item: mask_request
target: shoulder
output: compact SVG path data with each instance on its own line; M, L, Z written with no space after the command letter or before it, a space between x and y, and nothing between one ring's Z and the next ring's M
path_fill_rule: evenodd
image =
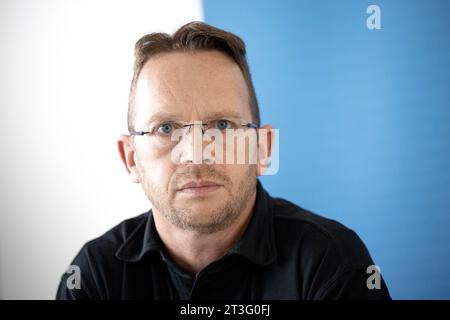
M275 231L281 248L285 246L297 247L303 257L319 260L326 256L338 263L340 268L345 269L361 268L372 261L365 245L356 232L337 221L333 220L312 212L284 199L278 198L273 198L273 211Z
M389 293L382 277L381 282L382 290L369 290L366 285L367 277L367 268L374 264L369 252L363 242L355 232L337 221L324 217L302 208L288 201L275 198L273 202L273 213L275 234L277 239L278 261L284 265L290 265L292 274L297 274L298 286L302 288L302 297L306 299L389 299Z
M145 213L138 216L123 221L100 236L85 243L72 261L70 266L75 266L81 274L81 285L79 289L71 289L67 287L67 281L70 281L70 276L67 272L63 274L59 285L56 298L59 299L109 299L113 293L120 291L120 282L123 263L116 256L116 252L123 244L128 239L137 233L142 232L143 234L147 218L149 213Z
M137 233L142 232L143 234L149 213L147 212L121 222L100 236L89 241L82 247L81 251L88 255L97 255L100 257L106 255L108 256L115 255L116 251L122 246L124 242Z

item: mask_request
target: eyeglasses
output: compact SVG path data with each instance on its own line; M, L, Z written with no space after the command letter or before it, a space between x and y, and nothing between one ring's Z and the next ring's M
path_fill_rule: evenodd
M149 131L131 131L129 135L136 136L140 136L145 137L147 144L151 147L160 149L165 148L174 147L180 140L180 138L191 132L191 128L195 126L199 126L203 135L208 132L212 132L212 135L219 133L224 134L229 130L231 131L240 129L245 131L249 129L257 129L258 125L254 123L243 123L239 120L219 119L213 119L205 122L201 121L194 121L194 123L184 123L173 121L162 121L150 127Z

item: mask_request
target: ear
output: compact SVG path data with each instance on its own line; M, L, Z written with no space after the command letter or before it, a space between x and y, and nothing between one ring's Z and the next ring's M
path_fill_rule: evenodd
M272 152L272 144L274 132L273 127L268 124L258 129L258 171L258 176L263 175L265 171L269 168L270 159Z
M117 143L120 156L122 161L125 166L126 170L129 175L132 182L136 183L140 183L141 181L139 172L135 162L135 148L133 144L129 135L121 135L118 139Z

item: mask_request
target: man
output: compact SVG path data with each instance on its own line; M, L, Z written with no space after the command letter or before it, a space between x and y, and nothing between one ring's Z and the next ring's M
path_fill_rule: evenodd
M130 134L121 136L118 142L120 156L132 181L141 185L153 208L148 212L123 222L100 237L87 243L78 254L72 264L79 267L81 278L80 286L70 286L70 273L64 274L57 292L57 299L346 299L389 299L389 293L365 246L354 232L340 224L309 212L285 200L272 198L263 188L257 177L267 170L272 150L273 131L270 125L261 127L257 101L246 59L245 45L239 37L203 23L195 22L183 26L171 36L159 33L144 36L136 44L136 60L129 101L128 125ZM245 135L246 161L235 161L242 150L233 141ZM256 153L257 161L251 162L251 149ZM214 142L215 149L204 152ZM224 151L227 157L218 156ZM237 134L230 138L229 132ZM208 140L204 137L212 132Z

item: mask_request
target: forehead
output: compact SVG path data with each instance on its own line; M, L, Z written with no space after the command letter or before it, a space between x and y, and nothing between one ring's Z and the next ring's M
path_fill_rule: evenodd
M143 124L155 115L172 115L186 121L205 118L213 114L237 114L246 119L251 120L248 89L242 73L238 65L228 56L218 51L198 51L194 52L174 52L161 54L151 58L145 65L140 74L136 89L135 103L136 109L136 125Z

